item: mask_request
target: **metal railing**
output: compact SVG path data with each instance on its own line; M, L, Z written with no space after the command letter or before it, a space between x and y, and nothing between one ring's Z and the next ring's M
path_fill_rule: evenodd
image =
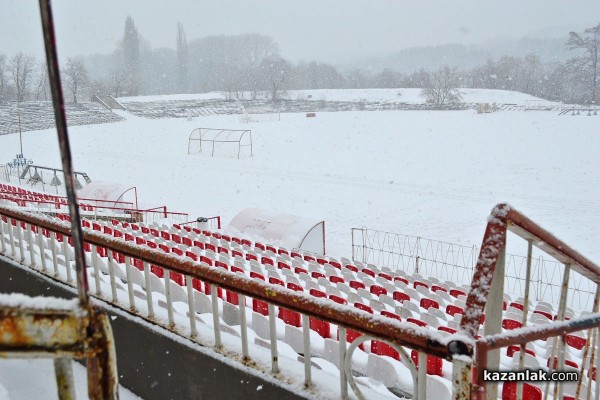
M463 336L449 337L444 340L435 332L386 317L378 317L350 307L341 307L330 301L320 301L311 296L283 288L279 289L269 284L202 263L124 241L117 241L109 235L85 230L82 238L88 247L88 269L95 296L129 312L202 344L214 347L216 351L236 352L236 348L222 348L232 340L225 341L222 332L231 333L231 328L220 324L219 293L223 291L235 294L238 298L239 337L241 341L241 352L234 356L248 366L250 357L245 305L253 300L268 304L268 341L270 349L270 372L275 375L280 371L276 325L276 307L302 314L304 383L307 388L313 387L309 318L316 318L338 326L339 340L340 393L342 398L348 398L348 384L359 398L365 398L355 382L351 356L358 345L369 340L387 343L401 354L402 361L413 375L413 399L426 398L426 367L417 368L403 347L419 352L420 365L425 366L430 355L454 362L454 373L458 376L470 369L470 364L457 355L469 354L474 342ZM73 283L70 261L69 229L67 225L44 217L15 211L0 206L0 216L6 220L0 223L1 252L23 264L67 283ZM197 311L211 312L213 337L210 341L200 326ZM456 381L454 390L456 399L465 399L465 382ZM346 338L348 330L364 334L349 347ZM103 265L96 254L99 250L106 255L106 270L102 273ZM197 289L199 282L211 291L205 296ZM158 286L164 288L164 296L151 289ZM162 270L162 278L158 278L156 273ZM48 253L47 257L38 256Z
M518 368L530 367L526 362L527 344L533 340L558 336L558 340L553 341L548 364L548 370L564 370L566 363L565 354L568 341L568 333L589 329L585 346L589 351L589 340L593 333L596 337L600 324L600 317L598 310L600 267L520 213L506 204L499 204L493 209L488 221L475 271L465 306L466 311L461 321L460 332L470 337L477 335L485 309L484 336L477 341L475 366L476 374L473 385L473 399L498 399L498 383L484 381L484 370L497 371L500 366L500 357L499 348L512 345L520 345ZM529 300L532 274L532 255L534 246L543 251L564 265L557 313L554 317L558 322L548 321L547 327L536 326L512 332L501 331L521 326L526 326L530 304ZM509 327L503 318L503 298L505 283L505 266L507 238L509 231L526 241L528 249L525 278L525 295L521 302L522 312L522 321L512 321ZM596 294L591 316L573 319L568 322L567 307L571 273L582 275L596 284ZM600 357L600 348L592 348L592 356L586 369L587 353L582 359L580 381L585 370L591 378L593 359ZM564 385L561 381L553 384L553 398L563 398ZM517 398L525 398L525 383L516 388ZM544 399L548 398L550 387L550 382L545 387ZM600 386L596 386L595 399L600 395ZM591 392L587 391L587 399L591 397Z
M426 365L430 356L447 359L453 363L452 396L457 399L497 399L498 384L485 382L482 375L484 369L497 370L500 365L499 347L519 346L519 364L526 366L527 343L542 338L558 337L551 346L550 360L556 359L556 368L549 364L549 370L561 369L566 365L565 346L572 332L588 330L585 354L580 371L591 376L594 364L600 356L598 333L600 326L597 295L591 315L574 319L567 308L569 280L573 273L584 276L596 285L600 282L600 268L515 210L506 205L499 205L494 209L490 218L464 308L464 313L458 334L442 337L436 332L407 323L372 315L350 307L345 307L257 280L197 261L126 242L98 232L84 231L83 239L88 248L88 270L94 284L96 296L134 314L199 343L214 347L217 352L226 352L244 363L266 369L276 376L280 369L276 322L276 307L299 313L302 319L303 344L304 382L307 389L313 386L309 318L315 318L337 325L339 334L340 397L347 398L349 386L359 398L365 398L355 380L356 372L352 365L352 354L363 342L371 340L387 343L400 354L400 358L413 378L413 398L426 398L427 369L416 367L405 349L418 351L418 365ZM73 281L69 258L69 228L62 223L0 207L0 215L6 220L0 223L1 253L66 283ZM546 327L527 327L532 284L533 245L564 265L556 323L549 320ZM503 325L503 298L506 275L505 250L508 230L524 239L529 246L525 264L525 294L522 300L523 317L520 323L524 328L508 332ZM246 308L254 301L263 302L266 308L264 341L270 352L268 367L255 358L250 361ZM237 328L222 324L219 299L224 293L235 294L237 300L229 303L235 310ZM566 393L561 383L546 387L545 393ZM578 383L580 393L591 393L590 384ZM211 312L212 322L198 317L198 313ZM349 330L363 334L346 341ZM241 343L232 347L231 336L223 336L232 333ZM526 385L517 385L519 394ZM473 355L476 375L472 375ZM484 319L483 333L479 329ZM209 339L206 329L213 333ZM44 233L52 239L44 239ZM104 254L104 262L98 254Z

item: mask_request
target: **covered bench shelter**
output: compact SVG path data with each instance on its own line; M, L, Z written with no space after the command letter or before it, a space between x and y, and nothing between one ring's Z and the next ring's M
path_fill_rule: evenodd
M325 255L326 248L325 243L325 222L290 214L277 213L257 208L248 208L239 212L230 222L226 230L232 234L244 234L291 249L299 249L318 254Z

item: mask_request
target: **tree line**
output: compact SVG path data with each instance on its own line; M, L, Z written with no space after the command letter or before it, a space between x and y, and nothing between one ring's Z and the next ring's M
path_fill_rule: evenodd
M256 33L228 36L212 36L188 41L182 24L178 22L173 48L152 48L137 30L133 18L127 16L121 41L111 54L68 58L62 69L63 86L69 101L76 102L97 95L127 96L222 91L230 98L250 98L265 97L277 100L285 90L302 89L374 88L424 88L424 94L428 101L438 104L458 101L460 97L455 88L479 88L513 90L550 100L573 103L594 104L599 103L600 66L598 58L600 46L600 23L580 33L571 32L565 46L572 50L574 57L563 62L544 63L534 54L523 57L504 56L469 70L461 70L445 66L436 71L419 70L409 74L403 74L388 68L376 72L358 68L343 70L333 65L314 61L292 63L281 56L277 43L270 37ZM20 53L10 57L0 53L0 102L33 100L42 101L50 99L47 71L44 61L38 61L34 56Z

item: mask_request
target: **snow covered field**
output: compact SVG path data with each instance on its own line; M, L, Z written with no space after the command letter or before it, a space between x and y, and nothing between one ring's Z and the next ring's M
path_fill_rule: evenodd
M305 118L304 114L283 114L279 122L235 124L231 116L202 117L189 122L183 119L148 120L129 116L127 121L112 124L70 127L71 143L77 170L87 172L93 179L137 185L141 206L168 205L170 209L189 212L191 217L221 215L225 224L243 208L256 207L318 218L326 221L328 254L350 257L350 228L363 226L470 245L480 243L488 213L495 203L507 201L592 259L600 259L597 227L600 222L600 161L597 155L600 148L600 117L559 116L552 112L501 112L482 115L468 111L408 111L319 113L316 118ZM196 127L252 129L255 157L240 160L202 155L187 155L188 135ZM42 165L60 167L60 161L55 130L26 132L23 139L25 156ZM18 151L18 135L0 136L0 160L7 163ZM488 91L487 101L502 101ZM524 96L513 92L512 97ZM336 96L355 96L341 93Z
M423 103L424 99L419 88L400 88L398 89L356 89L334 90L330 89L308 90L290 90L282 93L281 98L293 100L336 101L361 102L377 102L408 103L412 104ZM524 105L530 102L537 102L547 104L551 102L526 94L512 91L498 90L469 89L464 88L460 90L463 102L470 103L506 103ZM131 97L122 97L117 100L126 103L134 102L200 100L218 99L222 100L227 99L224 92L211 92L209 93L143 96ZM252 94L245 92L243 98L250 99Z

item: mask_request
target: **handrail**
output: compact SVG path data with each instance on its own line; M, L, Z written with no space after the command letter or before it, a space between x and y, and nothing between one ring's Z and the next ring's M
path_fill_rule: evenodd
M85 242L110 249L126 256L131 257L165 268L174 272L178 272L223 288L294 311L340 325L392 343L451 360L453 355L461 354L470 355L474 344L472 340L458 333L441 340L437 333L411 324L373 315L346 306L338 305L328 300L320 300L306 294L295 292L286 288L275 288L269 284L200 263L178 257L153 249L114 239L113 237L100 232L84 229L83 238ZM59 234L71 235L67 224L49 220L45 217L16 211L0 206L0 214L30 224L35 225Z
M524 239L532 241L535 246L545 251L561 262L569 265L574 270L596 283L600 283L600 267L549 232L506 203L500 203L494 207L489 217L479 256L465 306L469 311L461 321L460 330L464 335L472 338L476 337L480 324L480 320L488 297L498 258L506 243L507 231L509 230Z

